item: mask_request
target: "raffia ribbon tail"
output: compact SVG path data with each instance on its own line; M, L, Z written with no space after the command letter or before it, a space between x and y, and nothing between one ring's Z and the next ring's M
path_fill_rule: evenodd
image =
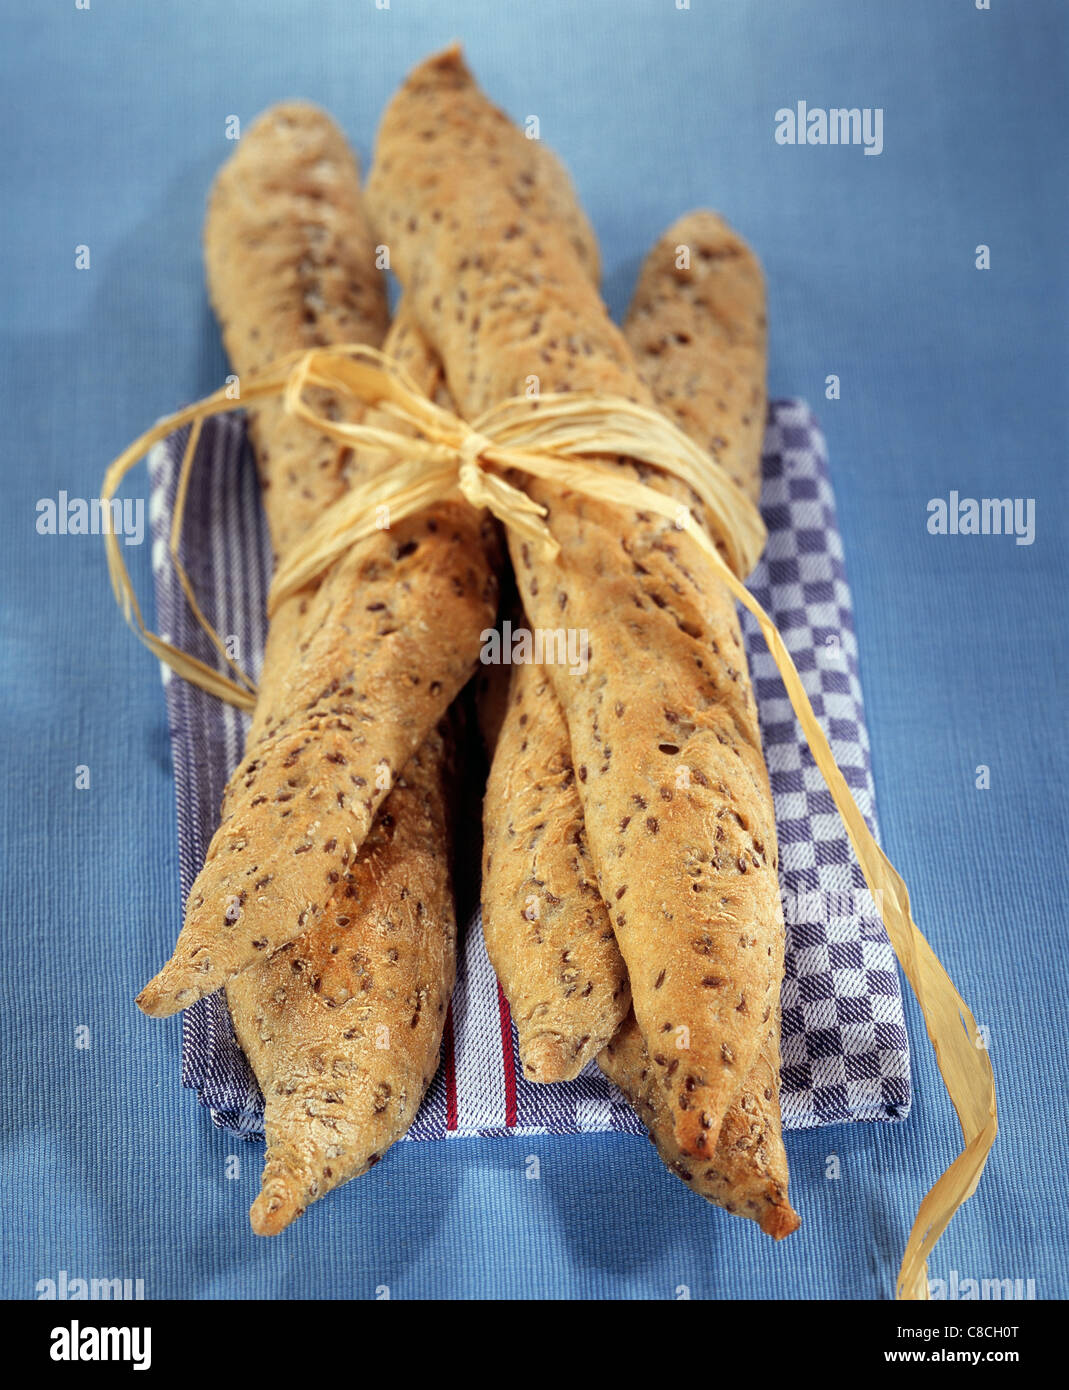
M698 533L695 537L720 568L723 581L757 621L776 664L808 744L846 828L870 892L886 928L893 949L918 1002L944 1083L962 1130L965 1148L923 1199L905 1248L896 1288L898 1299L926 1300L929 1296L925 1262L956 1211L974 1193L997 1133L997 1110L993 1071L984 1041L969 1009L912 917L907 886L873 837L838 766L780 634L761 606L721 561L713 546Z
M296 353L241 382L240 400L225 388L163 420L128 447L109 468L101 492L104 514L121 481L153 444L187 424L192 426L178 481L170 542L171 558L194 616L234 675L234 680L171 645L146 629L114 532L104 535L112 586L125 618L146 646L187 681L241 708L253 708L256 687L234 662L201 610L178 554L190 473L203 420L263 398L283 395L286 411L339 443L381 455L382 465L330 507L273 578L267 611L318 577L354 545L439 500L462 497L554 556L560 549L545 521L546 511L502 475L517 470L621 507L668 517L699 545L736 599L756 617L807 741L845 825L871 894L921 1010L946 1089L962 1128L964 1149L923 1199L906 1246L895 1293L899 1299L927 1299L926 1260L957 1209L975 1190L998 1130L993 1069L972 1015L913 919L905 883L876 843L837 764L776 626L741 582L762 551L766 533L759 513L714 460L660 413L622 398L577 393L511 399L469 423L426 398L397 362L375 349L357 343ZM604 455L633 458L678 477L696 492L716 528L718 544L680 503L596 461ZM397 419L400 430L330 419L305 400L308 388L319 388Z

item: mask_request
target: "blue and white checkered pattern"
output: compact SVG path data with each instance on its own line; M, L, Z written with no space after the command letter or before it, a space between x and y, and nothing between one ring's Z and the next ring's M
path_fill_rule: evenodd
M853 1119L903 1118L910 1102L908 1051L897 968L888 939L828 790L801 735L776 667L749 613L743 613L743 626L775 804L780 854L780 880L787 927L786 971L783 990L782 1097L785 1127L796 1128ZM869 746L859 675L852 609L822 435L804 402L779 402L771 410L763 451L762 510L769 534L766 549L748 585L776 623L860 810L877 839Z
M743 626L776 808L787 937L783 998L782 1097L785 1129L851 1121L903 1119L910 1106L909 1057L897 966L841 822L798 728L777 671L751 618L743 613ZM762 508L770 538L749 585L784 637L855 799L875 834L874 798L852 614L822 434L804 401L773 402L764 445ZM508 1066L502 1041L502 1006L476 914L463 938L452 1010L451 1071L455 1079L455 1112L447 1124L447 1089L439 1072L407 1137L422 1140L456 1134L563 1133L612 1129L641 1133L638 1118L593 1063L572 1083L546 1087L527 1083L514 1051ZM272 558L253 463L240 416L207 421L188 497L182 557L206 614L251 675L259 675L265 632L264 605ZM248 718L164 671L176 779L182 895L187 897L216 825L226 778L241 756ZM197 1091L216 1123L248 1138L262 1134L263 1100L235 1039L222 993L198 1002L184 1014L183 1082ZM150 455L157 630L187 651L213 662L213 652L191 616L171 568L167 545L175 483L185 437L179 433Z

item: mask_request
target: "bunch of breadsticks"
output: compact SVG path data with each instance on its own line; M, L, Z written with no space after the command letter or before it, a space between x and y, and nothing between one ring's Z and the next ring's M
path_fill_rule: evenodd
M273 613L252 725L172 957L138 997L144 1012L162 1017L224 987L235 1029L264 1094L267 1157L252 1227L273 1235L330 1189L366 1171L409 1127L436 1068L454 975L456 931L450 864L462 725L453 706L475 672L510 559L522 624L583 633L583 663L516 664L478 684L492 763L485 797L482 914L486 945L513 1014L526 1078L545 1085L570 1079L594 1059L635 1106L666 1164L698 1193L781 1238L799 1225L788 1199L778 1093L783 930L773 809L735 604L700 549L671 523L525 476L521 486L542 507L561 552L551 560L460 498L438 503L356 545ZM454 47L418 66L386 109L365 193L345 138L322 112L300 103L272 108L253 126L214 183L204 235L209 290L236 374L252 373L301 349L359 342L385 348L428 396L468 419L525 392L604 392L660 409L756 499L765 408L765 292L756 258L717 216L699 211L676 222L647 256L623 331L614 326L598 294L599 257L593 234L561 165L487 100ZM370 459L320 434L274 399L247 412L276 560L283 560L338 498L367 475ZM702 503L683 481L616 456L602 461L703 515ZM375 249L384 245L403 292L391 324ZM323 398L323 413L353 409Z

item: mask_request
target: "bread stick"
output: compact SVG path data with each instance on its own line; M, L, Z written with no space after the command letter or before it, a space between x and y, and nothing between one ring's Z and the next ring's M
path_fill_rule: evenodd
M699 210L684 215L665 232L643 262L623 329L643 378L661 410L698 444L707 449L755 504L759 501L761 488L761 453L767 410L766 374L767 328L764 282L760 264L748 245L715 212Z
M187 1006L326 918L331 900L399 772L434 727L477 664L481 633L497 611L496 578L487 557L490 526L466 504L448 502L407 519L341 558L319 585L291 598L272 622L253 724L242 761L227 784L220 824L186 906L185 922L172 958L137 998L144 1012L162 1016ZM250 129L215 183L204 233L209 286L238 377L300 347L347 341L380 344L387 324L384 290L360 196L356 165L344 139L331 120L313 107L296 104L273 108ZM280 402L268 402L250 420L274 547L280 555L364 467L362 461L286 415Z
M564 715L547 672L540 665L515 666L485 795L482 918L484 939L516 1024L524 1075L534 1082L571 1080L611 1038L630 1007L628 981L590 861ZM765 405L765 319L763 277L750 249L713 213L695 211L667 230L644 261L624 331L657 404L700 444L729 453L734 478L756 501L760 485L760 454Z
M330 885L316 924L293 931L294 910L279 929L290 935L272 955L266 945L252 966L229 981L226 995L235 1030L264 1094L267 1149L262 1188L250 1215L256 1232L274 1235L326 1192L369 1168L409 1126L437 1065L443 1024L455 973L455 936L447 816L452 771L445 725L431 729L394 784L382 810L360 848L332 841L331 824L321 825L309 859ZM289 106L269 111L247 136L252 172L235 181L217 214L239 234L234 245L208 237L232 275L237 319L226 335L244 371L310 342L308 311L326 326L311 340L366 339L378 334L381 286L361 282L355 289L330 269L346 256L350 275L364 276L373 262L358 255L367 238L354 167L344 140L325 116L307 106ZM397 569L367 553L340 563L322 583L285 603L273 619L249 748L261 748L300 678L292 669L334 627L328 644L342 662L360 654L346 649L368 635L359 614L385 611L377 595L396 601L389 584ZM253 421L253 438L274 545L282 555L360 470L362 460L340 458L334 447L272 405ZM458 505L440 508L414 533L423 552L422 566L404 580L424 602L446 587L459 597L473 572L484 586L492 572L485 524ZM441 368L403 306L385 344L428 395L441 395ZM324 259L323 281L309 288L308 244ZM346 317L349 302L368 306L361 320ZM268 841L274 829L266 819L257 825ZM435 606L430 603L422 625L434 622ZM309 759L333 751L311 745Z
M367 1171L409 1127L437 1067L445 1014L455 978L455 926L448 827L453 774L449 731L443 722L409 761L317 926L228 982L227 999L236 1034L264 1093L267 1148L261 1191L249 1215L257 1234L275 1235L329 1190ZM424 390L445 404L438 365L403 304L387 336L386 349ZM437 546L440 533L431 533L426 543ZM451 555L451 541L445 535L442 548Z
M508 1001L517 1030L523 1074L535 1083L571 1080L612 1038L629 1010L630 992L627 974L589 855L564 716L544 666L528 663L512 667L507 704L492 760L484 801L483 836L482 925L487 952Z
M367 1171L410 1126L438 1064L443 1025L455 975L455 926L448 848L447 788L450 778L442 732L435 731L406 767L321 923L227 984L227 998L237 1037L264 1093L267 1148L261 1191L249 1215L255 1232L275 1235L329 1190Z
M673 1118L666 1094L649 1059L645 1043L632 1012L601 1055L598 1063L634 1106L666 1166L698 1194L731 1213L756 1221L763 1231L778 1241L797 1229L801 1220L788 1201L788 1171L782 1136L779 1103L779 1014L769 1020L768 1031L745 1081L728 1108L712 1154L696 1158L682 1152L675 1140Z
M587 938L609 940L610 963L601 970L600 983L616 982L620 968L605 904L590 897L582 809L572 776L566 724L548 676L536 666L515 667L488 784L484 830L483 931L516 1022L525 1072L531 1080L565 1080L574 1075L579 1040L590 1031L587 997L559 982L553 936L566 943L585 927ZM733 477L756 502L760 489L761 430L753 426L765 416L764 292L760 269L748 247L713 213L695 212L678 220L645 259L624 329L640 369L662 409L699 443L731 450ZM662 1100L633 1012L598 1057L600 1066L635 1106L668 1168L708 1201L756 1222L776 1240L790 1234L800 1223L788 1200L788 1173L779 1108L779 1010L773 1013L766 1042L726 1114L712 1159L697 1161L681 1153L674 1138L671 1112ZM539 837L530 849L511 834L507 814L512 786L529 798L549 781L554 799L539 803ZM552 884L553 914L534 941L528 920L537 919ZM539 1029L525 1004L533 992L555 1027Z
M766 413L766 318L763 276L751 249L715 213L699 211L683 216L660 238L643 263L624 329L640 369L660 408L697 442L716 454L735 482L757 503L761 488L761 451ZM778 1240L792 1233L801 1224L788 1199L788 1169L779 1104L780 1024L777 1005L757 1057L725 1115L711 1163L682 1154L674 1140L672 1117L657 1089L642 1036L632 1013L598 1059L602 1068L634 1105L667 1166L699 1195L730 1212L755 1220L765 1233Z
M733 601L689 538L651 516L633 514L532 481L528 493L545 506L562 554L550 563L510 536L510 547L523 604L531 625L551 630L564 624L588 635L589 666L582 676L549 667L567 723L591 856L630 978L635 1014L671 1111L675 1140L684 1153L708 1157L728 1108L764 1043L782 975L782 933L771 800ZM530 142L480 93L454 47L418 66L386 110L368 188L369 206L420 323L443 362L448 384L464 413L472 415L519 391L534 373L542 391L593 390L651 401L626 341L612 323L539 187ZM689 506L700 505L685 486L651 469L640 469L646 482Z

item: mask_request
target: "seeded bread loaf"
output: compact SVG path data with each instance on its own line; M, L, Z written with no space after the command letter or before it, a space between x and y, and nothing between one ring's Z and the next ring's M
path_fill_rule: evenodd
M712 1153L696 1158L681 1151L675 1139L673 1117L665 1091L647 1053L645 1043L632 1012L598 1059L603 1070L630 1100L667 1167L698 1194L731 1213L756 1221L764 1232L778 1241L797 1229L801 1221L787 1199L788 1171L782 1136L779 1103L779 1015L774 1015L750 1073L728 1108Z
M484 801L483 836L482 925L487 952L508 1001L517 1032L524 1075L535 1083L571 1080L609 1041L628 1012L631 999L626 970L601 896L587 846L564 717L545 667L533 663L513 666L507 706L495 748Z
M513 1011L525 1073L531 1080L565 1080L578 1072L573 1060L602 1018L591 1019L590 997L619 981L622 967L601 895L592 898L582 810L575 786L565 720L547 674L536 666L517 666L513 672L487 788L484 830L483 927L487 948ZM697 442L732 449L732 476L756 502L759 493L761 432L752 428L751 412L762 421L765 413L764 294L760 269L750 250L711 212L695 212L680 219L656 244L643 264L624 331L659 405ZM790 1234L800 1223L788 1200L788 1171L779 1110L779 1011L774 1011L765 1045L726 1113L712 1160L684 1157L674 1139L671 1111L661 1098L640 1031L631 1012L599 1057L599 1065L632 1102L669 1169L710 1202L755 1221L776 1240ZM594 964L593 979L578 990L563 975L560 958L576 938L598 944L609 959ZM535 829L529 839L515 832L516 803L534 802L526 817Z
M483 805L482 929L487 952L510 1005L525 1076L536 1083L572 1080L613 1035L631 1006L626 971L601 900L585 840L566 726L549 677L539 662L497 669L480 689L480 717L493 757ZM570 229L571 242L591 280L596 283L599 266L596 244L562 167L543 145L536 145L551 192L539 195L563 227ZM521 609L516 608L514 628L525 625Z
M682 217L665 232L643 263L623 330L643 376L661 411L714 457L753 502L759 501L761 450L767 410L766 379L767 325L764 282L760 264L748 245L714 212L699 209Z
M324 898L316 923L294 931L295 908L281 922L288 939L272 954L266 942L256 963L228 983L227 998L236 1033L264 1093L267 1154L261 1194L250 1213L255 1231L267 1235L283 1229L312 1201L369 1167L409 1127L436 1066L455 969L455 923L449 868L447 793L453 779L444 726L432 730L396 780L367 840L357 849L326 810L299 862ZM434 623L436 586L450 590L444 617L474 571L485 585L493 567L483 522L456 503L408 528L401 544L422 547L422 566L393 592L396 569L379 554L341 561L322 583L285 603L273 619L250 745L261 749L296 682L292 669L319 642L341 662L359 660L368 625L362 613L386 614L388 605L427 603L427 612L410 613L414 629ZM276 551L282 555L361 469L359 457L336 469L323 463L332 452L313 432L278 410L260 416L253 434ZM288 194L309 192L302 175L325 180L331 168L348 166L334 253L351 255L366 236L354 167L343 140L326 118L307 106L273 111L253 128L265 145L255 172ZM260 241L246 228L228 255L235 281L255 302L240 308L250 343L271 336L268 360L306 343L301 298L308 290L289 262L304 242L274 241L271 193L254 182L249 197L262 190L265 241L280 252L271 265L270 294L258 325L252 271ZM441 369L403 307L385 343L425 391L441 396ZM340 751L308 738L306 765ZM345 287L333 283L312 308L326 313ZM371 336L372 323L350 323L341 336L358 341ZM266 820L254 823L268 845L277 830ZM321 200L314 198L305 212L314 219ZM245 340L239 333L235 359L241 361ZM318 247L313 221L303 229ZM339 703L354 694L338 690Z
M764 282L759 263L746 243L712 212L697 211L680 218L657 243L644 261L624 328L642 374L660 408L694 439L712 452L754 503L760 496L761 450L766 412L766 322ZM780 1024L776 1006L757 1057L725 1115L711 1163L682 1154L675 1141L672 1114L662 1099L633 1012L599 1058L599 1065L630 1099L668 1167L699 1195L730 1212L755 1220L766 1234L781 1240L801 1224L788 1199L788 1169L779 1104Z
M441 732L435 730L406 767L318 925L229 982L226 994L238 1039L264 1093L267 1148L261 1191L250 1214L255 1232L274 1235L330 1190L367 1171L410 1126L438 1064L443 1027L455 976L455 922L448 854L447 787L452 779Z
M630 977L635 1013L672 1115L675 1139L685 1154L709 1155L725 1115L766 1037L782 974L782 933L771 800L733 602L689 538L650 515L631 513L533 481L528 493L545 506L562 554L550 563L521 541L509 540L521 596L532 627L573 627L589 634L589 668L580 677L549 668L567 723L593 865ZM591 390L652 402L622 334L614 327L562 230L558 213L539 197L531 143L479 92L455 47L418 66L386 110L368 189L369 207L420 323L443 362L449 389L469 417L519 391L536 374L542 391ZM619 463L686 505L698 506L688 489L661 473Z
M547 671L536 664L514 667L485 795L482 918L484 940L516 1023L522 1066L529 1080L551 1082L572 1079L614 1034L629 1006L630 988L590 861L565 720ZM760 268L748 247L712 212L697 211L679 220L655 245L643 265L624 331L660 407L700 444L732 450L734 477L755 499L759 491L761 431L765 410L764 288Z
M487 555L491 529L467 504L450 501L405 520L342 557L321 582L289 600L272 621L254 720L243 759L227 785L220 824L187 902L185 922L172 959L142 992L137 1002L147 1014L164 1015L187 1006L320 921L396 777L445 712L477 663L480 631L494 619L497 581ZM381 343L386 323L384 289L360 198L356 165L340 131L313 106L274 107L251 128L216 180L204 232L209 285L233 365L239 376L300 348L339 342ZM280 555L368 465L365 457L340 449L269 401L250 420L273 541Z
M258 1234L275 1235L329 1190L366 1171L410 1125L438 1064L443 1025L455 975L455 927L448 831L454 776L448 728L443 721L406 765L357 854L341 851L342 871L319 924L227 982L227 998L236 1034L264 1094L267 1149L261 1193L249 1214ZM437 363L402 304L385 346L421 388L446 404ZM441 544L446 555L453 554L449 533L430 531L424 542L428 549ZM339 850L327 841L320 847L329 857Z

